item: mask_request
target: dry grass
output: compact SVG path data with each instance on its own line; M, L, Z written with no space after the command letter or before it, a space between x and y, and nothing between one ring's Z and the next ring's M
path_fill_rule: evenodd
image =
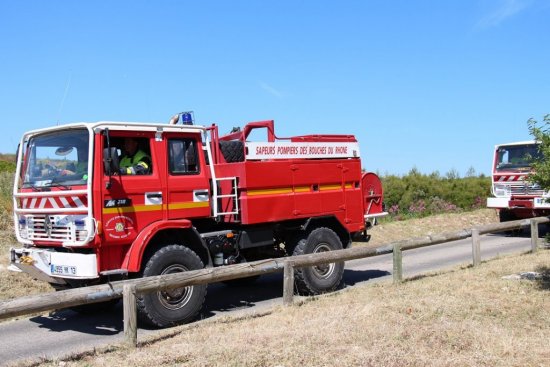
M6 270L9 263L9 251L10 247L19 247L14 234L13 224L12 201L13 173L7 172L0 172L0 300L10 299L27 295L52 291L50 286L41 282L34 280L26 274L20 273L16 273Z
M368 244L370 246L378 246L389 242L422 236L474 227L474 226L492 223L497 223L499 220L495 210L491 209L481 209L476 211L457 213L443 214L417 219L411 219L404 221L384 222L376 226L369 231L372 237Z
M547 270L550 263L550 251L542 251L537 254L504 258L485 263L482 267L461 269L436 276L427 276L398 285L387 283L358 287L342 292L318 298L298 306L277 309L267 316L236 320L229 318L171 330L176 336L147 343L136 350L116 348L64 362L54 361L45 366L103 366L120 365L143 366L396 366L546 366L550 364L550 297L548 285L531 281L505 280L501 276L543 268Z
M4 300L35 294L53 291L53 289L46 283L34 280L26 274L13 272L7 270L9 263L9 251L10 247L18 247L17 241L14 234L13 227L13 221L8 224L4 224L1 228L7 228L4 230L0 230L0 300Z

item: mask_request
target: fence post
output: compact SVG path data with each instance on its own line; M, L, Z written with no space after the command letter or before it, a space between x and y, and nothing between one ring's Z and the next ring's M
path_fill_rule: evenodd
M538 222L535 218L530 220L531 238L531 252L534 253L537 251L538 247L538 239L539 235L538 226Z
M475 229L472 229L472 246L473 266L475 267L480 265L481 263L480 237L479 230Z
M288 306L292 305L293 301L294 291L294 265L292 261L286 260L283 265L284 274L283 297L283 305Z
M393 249L393 281L394 283L398 283L402 282L403 278L402 257L402 252L401 245L399 244L394 244Z
M123 306L124 328L124 333L126 342L129 346L133 347L137 347L137 316L136 293L136 286L127 284L123 286Z

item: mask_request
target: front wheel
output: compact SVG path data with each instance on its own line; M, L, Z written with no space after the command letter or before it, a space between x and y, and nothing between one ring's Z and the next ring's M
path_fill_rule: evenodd
M299 294L306 295L316 295L337 290L341 285L344 269L344 262L340 262L314 266L306 268L295 268L295 286ZM341 241L334 231L328 228L322 227L314 230L305 238L297 237L293 252L293 256L307 254L321 253L328 251L339 250L343 248Z
M499 212L499 220L501 223L511 221L516 220L518 219L514 213L514 212L508 209L500 209Z
M205 298L207 285L205 284L154 292L140 295L137 300L138 314L141 321L149 325L157 327L165 327L179 324L191 321L196 317L203 305ZM144 277L182 272L192 270L202 269L204 265L200 258L190 249L184 246L175 244L166 246L161 248L150 257L145 266L143 272Z

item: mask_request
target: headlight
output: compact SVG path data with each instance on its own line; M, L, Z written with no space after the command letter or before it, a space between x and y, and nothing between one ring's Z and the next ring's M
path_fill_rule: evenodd
M511 186L502 184L495 184L494 188L494 192L495 196L510 196L511 194Z
M28 222L26 217L24 216L19 216L18 221L18 226L20 234L21 237L26 239L27 237L28 239L28 233L27 228Z

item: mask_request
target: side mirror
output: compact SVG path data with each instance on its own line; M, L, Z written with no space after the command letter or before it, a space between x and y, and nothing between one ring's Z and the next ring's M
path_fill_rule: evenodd
M105 174L110 176L115 173L118 173L120 168L118 154L116 147L111 147L109 148L104 148L103 153L103 161Z

